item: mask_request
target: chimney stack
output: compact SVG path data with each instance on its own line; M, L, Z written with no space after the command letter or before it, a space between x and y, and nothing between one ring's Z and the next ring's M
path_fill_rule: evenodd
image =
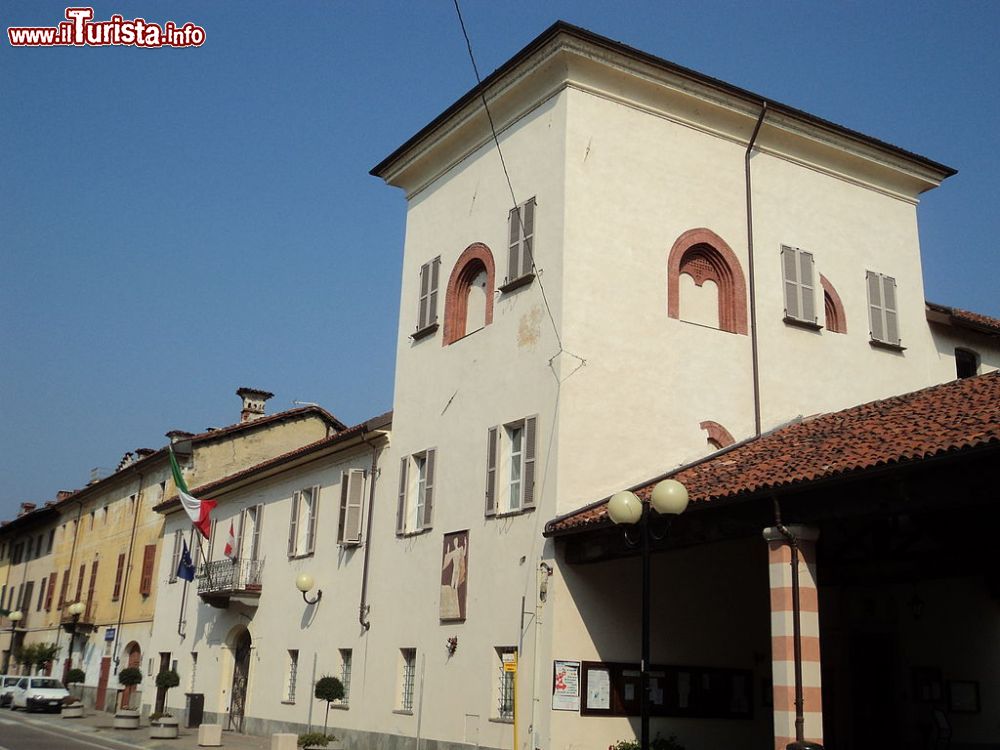
M265 403L268 399L272 398L274 394L266 391L245 387L241 387L236 391L236 395L240 396L242 400L242 406L240 423L244 423L258 419L265 415Z
M26 514L30 513L36 509L36 504L31 502L22 502L20 505L20 512L18 513L18 517L22 516Z

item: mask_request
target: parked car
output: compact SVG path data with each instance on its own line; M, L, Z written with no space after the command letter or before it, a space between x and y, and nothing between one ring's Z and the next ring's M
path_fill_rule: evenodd
M63 703L63 699L69 696L69 692L59 680L51 677L37 676L33 677L21 677L12 691L11 710L23 708L27 711L40 710L59 712Z
M11 705L11 698L14 687L21 677L16 675L2 675L0 678L0 707Z

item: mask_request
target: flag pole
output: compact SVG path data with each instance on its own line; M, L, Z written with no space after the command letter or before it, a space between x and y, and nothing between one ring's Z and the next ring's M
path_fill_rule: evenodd
M182 593L181 603L179 612L178 629L178 634L182 639L186 637L186 606L189 582L187 578L183 578L184 582ZM190 555L190 550L193 546L194 528L192 528L189 535L188 555Z

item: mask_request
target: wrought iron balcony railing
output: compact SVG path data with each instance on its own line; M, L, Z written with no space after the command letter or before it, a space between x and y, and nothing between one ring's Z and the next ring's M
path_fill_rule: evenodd
M204 597L259 596L261 588L263 561L259 560L241 558L236 560L226 559L204 563L200 566L197 579L199 595Z

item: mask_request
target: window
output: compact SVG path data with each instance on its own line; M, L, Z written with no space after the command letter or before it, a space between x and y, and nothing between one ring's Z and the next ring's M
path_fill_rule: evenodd
M896 282L893 278L877 272L867 271L866 276L867 283L871 341L874 343L883 344L896 348L900 348L900 339L898 331L898 320L896 298Z
M144 596L149 596L152 591L152 583L156 549L156 544L144 546L144 550L142 567L139 586L139 593Z
M341 482L341 494L340 515L338 529L338 542L344 545L356 545L361 543L362 519L365 471L357 469L352 469L342 473Z
M496 647L496 653L497 677L495 695L495 718L502 721L513 721L514 715L514 682L516 678L517 656L517 651L515 647Z
M488 429L487 445L486 516L492 516L514 513L533 508L535 503L536 417L531 417Z
M57 572L53 572L49 577L47 591L45 601L45 611L51 611L56 586Z
M11 564L15 565L20 564L23 553L23 542L18 542L14 547L13 551L12 556Z
M830 281L821 273L819 278L823 293L825 324L827 331L834 333L847 334L846 314L840 297Z
M79 571L77 579L76 594L73 601L78 602L82 601L84 578L85 580L86 565L85 563L80 565Z
M339 703L345 706L349 704L352 664L352 649L340 649L339 652L341 665L340 673L340 677L343 687L343 698Z
M420 338L431 333L436 329L438 320L437 311L437 302L441 257L437 257L422 265L420 271L420 288L418 304L418 315L417 328L413 338Z
M700 228L687 231L676 240L669 253L667 273L667 289L668 317L696 323L743 335L748 334L746 284L738 258L725 241L711 230ZM708 289L704 288L705 282L712 282L717 294L717 300L706 296ZM683 299L681 293L681 276L685 277L685 284L690 284Z
M43 577L41 581L38 598L37 602L36 611L41 611L43 606L46 590L47 578Z
M54 545L54 541L56 529L54 528L50 530L48 537L46 554L51 554L53 550Z
M534 217L537 200L533 197L509 212L508 222L509 250L507 276L503 292L521 285L513 283L521 280L530 281L533 276L533 247Z
M962 379L977 375L979 370L979 357L974 351L961 348L955 348L956 374L957 378Z
M288 557L296 557L310 555L314 553L318 514L318 505L320 490L319 485L293 493L288 538Z
M296 684L299 654L299 650L288 650L288 661L286 678L285 683L285 698L283 702L288 703L295 703Z
M26 562L31 559L33 554L34 548L34 539L29 537L25 554L24 555L24 559Z
M112 597L112 601L116 601L119 599L123 580L125 561L125 554L119 554L117 562L116 574ZM64 578L63 594L65 594L65 580ZM62 605L62 596L60 602L60 608Z
M493 254L487 246L481 243L474 243L463 251L452 270L446 293L443 345L448 345L492 323L494 299L495 269Z
M818 327L816 314L814 273L815 263L812 253L791 246L781 246L781 255L785 309L784 314L786 322L802 323L812 326Z
M69 567L64 571L63 576L58 605L58 609L62 609L65 605L68 592L69 581L71 573Z
M44 553L43 554L44 540L44 534L40 534L37 539L36 546L36 550L35 554L36 558L41 557Z
M91 616L95 593L98 570L98 560L94 560L92 563L86 604L85 621L91 621Z
M173 535L173 545L170 569L168 572L168 583L175 583L177 580L177 573L183 549L183 532L180 530L176 530Z
M411 713L413 709L415 674L416 660L416 648L402 648L400 652L400 684L398 709L403 712Z
M257 505L242 509L239 522L239 535L237 554L238 559L245 558L256 561L260 559L260 544L262 528L263 504Z
M396 530L397 535L423 532L431 528L433 511L433 489L436 454L436 449L429 449L421 453L402 458L400 470Z

